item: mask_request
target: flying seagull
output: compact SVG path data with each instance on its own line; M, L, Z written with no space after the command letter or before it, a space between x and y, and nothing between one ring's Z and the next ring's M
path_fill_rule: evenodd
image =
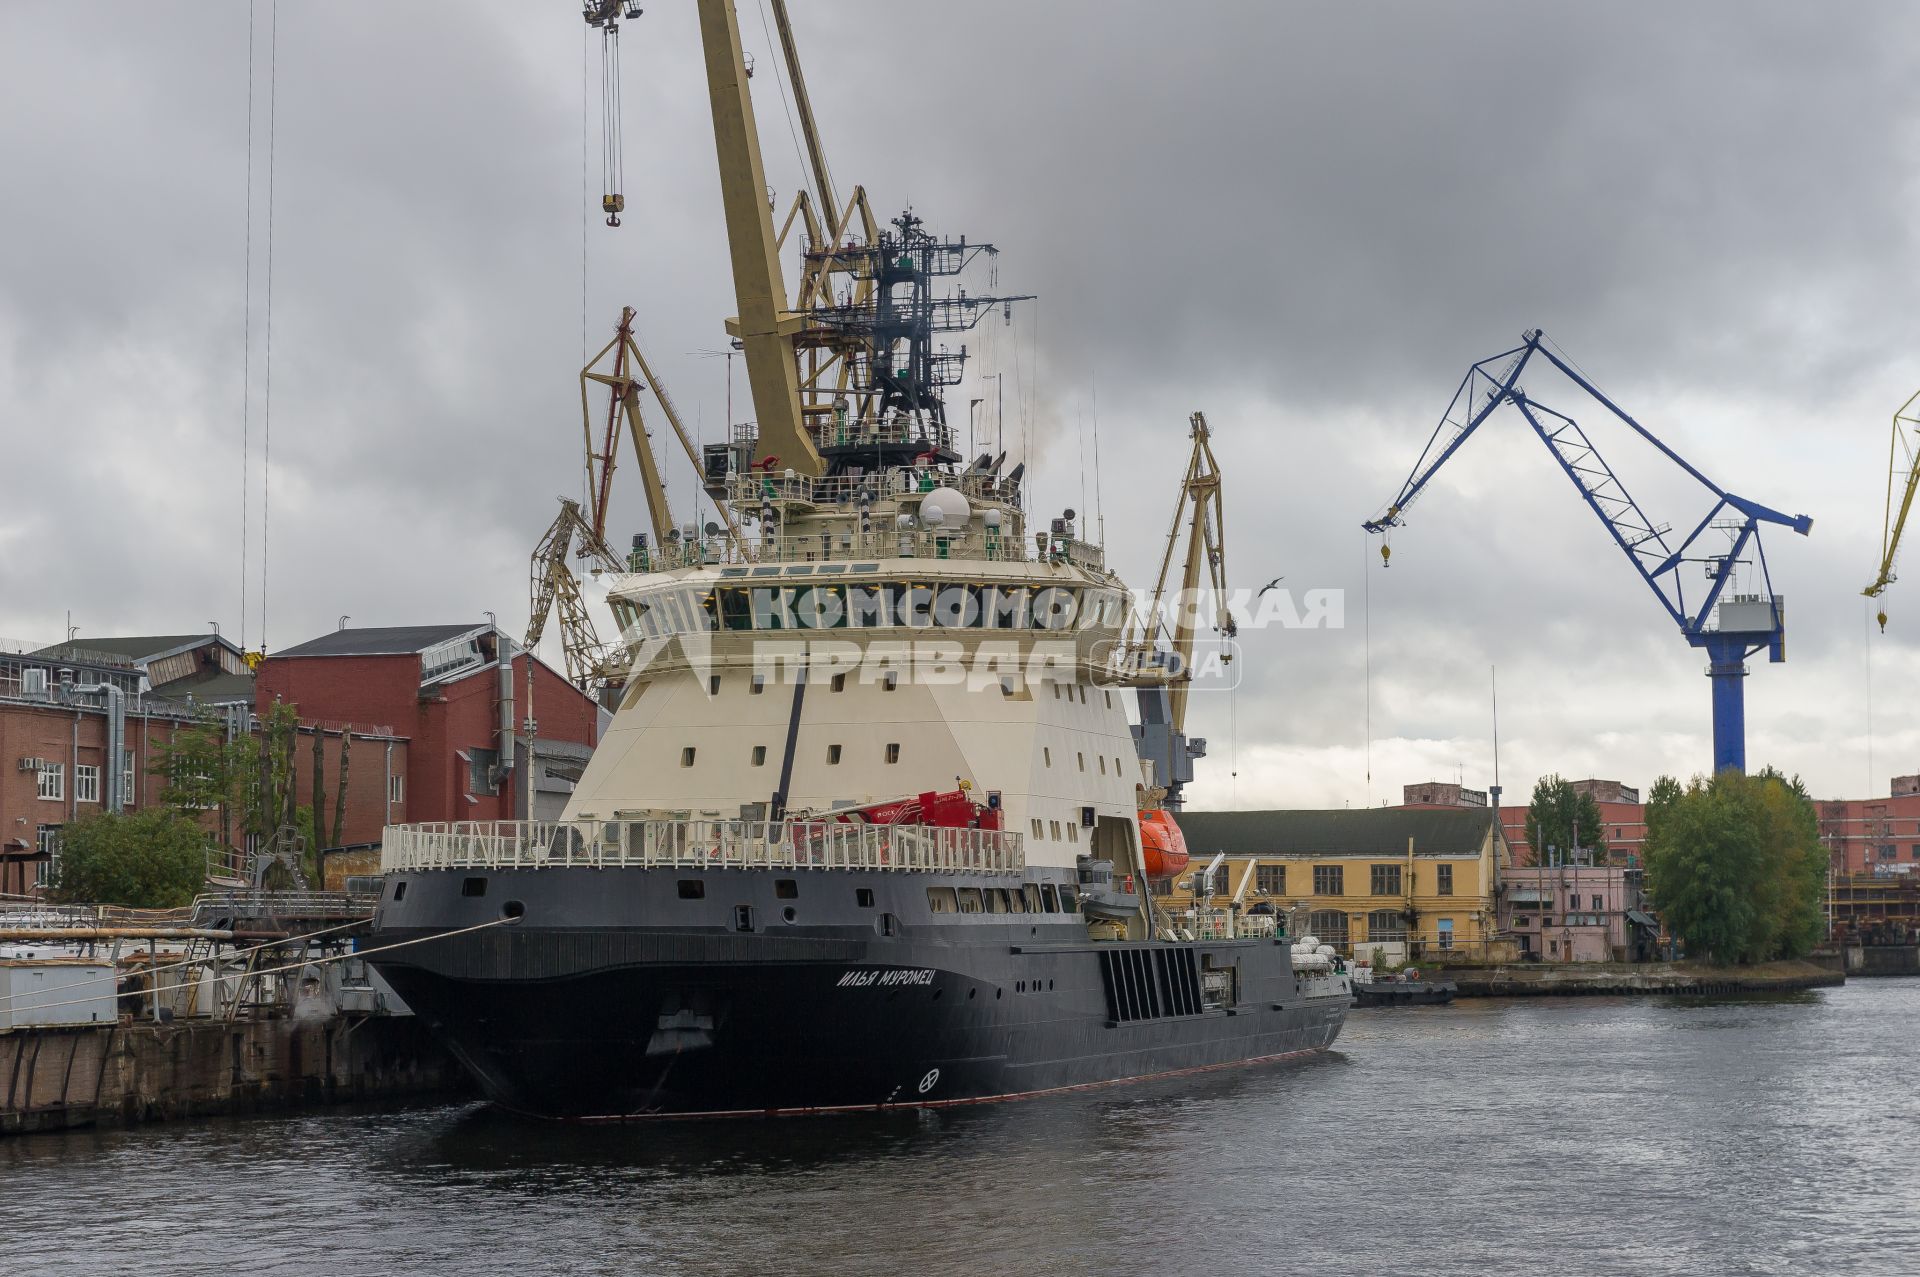
M1256 598L1262 597L1266 593L1274 589L1284 580L1284 576L1275 578L1260 589L1256 594Z

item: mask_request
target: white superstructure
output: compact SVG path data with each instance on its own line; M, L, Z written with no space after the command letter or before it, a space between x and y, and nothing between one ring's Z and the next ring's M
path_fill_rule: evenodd
M1091 853L1131 866L1141 772L1119 688L1103 684L1125 617L1127 595L1097 548L1075 538L1067 518L1029 539L1016 483L980 463L963 472L931 464L853 476L734 475L727 486L735 511L753 525L743 542L691 534L644 558L648 570L616 579L609 598L635 664L610 728L578 783L566 820L615 820L647 816L728 820L797 817L971 784L977 796L998 792L1009 831L1023 835L1028 864L1066 866Z

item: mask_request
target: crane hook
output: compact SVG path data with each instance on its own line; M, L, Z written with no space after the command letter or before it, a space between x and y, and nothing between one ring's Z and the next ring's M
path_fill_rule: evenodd
M1881 632L1884 633L1888 619L1888 616L1883 607L1877 614L1877 619Z
M1390 556L1391 554L1390 545L1383 540L1380 549L1380 553L1383 563L1383 568L1390 567Z

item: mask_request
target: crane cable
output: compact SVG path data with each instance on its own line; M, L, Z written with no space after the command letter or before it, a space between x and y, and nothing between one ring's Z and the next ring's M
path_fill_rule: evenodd
M277 123L277 0L270 0L270 39L268 168L265 318L265 353L263 399L262 525L259 651L267 651L268 592L268 546L270 515L271 471L270 467L271 433L272 333L272 308L274 265L275 186Z
M246 626L248 607L250 470L251 344L251 303L253 178L255 5L249 2L246 136L245 257L243 269L243 338L241 510L240 565L240 623L239 638L242 651L246 651Z
M618 22L608 21L603 28L601 71L602 75L603 207L609 228L621 225L619 213L625 210L621 128L622 110L620 91Z

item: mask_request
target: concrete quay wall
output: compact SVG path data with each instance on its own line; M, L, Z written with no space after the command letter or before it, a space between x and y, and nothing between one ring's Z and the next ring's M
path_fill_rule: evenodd
M1514 964L1477 968L1448 968L1444 975L1456 983L1460 997L1479 997L1665 994L1714 994L1787 990L1837 986L1846 982L1844 973L1811 962L1789 961L1742 967L1722 967L1696 962L1650 963Z
M414 1017L344 1016L322 1021L282 1019L145 1022L20 1029L0 1034L0 1134L311 1106L355 1100L457 1093L464 1086L457 1066Z

